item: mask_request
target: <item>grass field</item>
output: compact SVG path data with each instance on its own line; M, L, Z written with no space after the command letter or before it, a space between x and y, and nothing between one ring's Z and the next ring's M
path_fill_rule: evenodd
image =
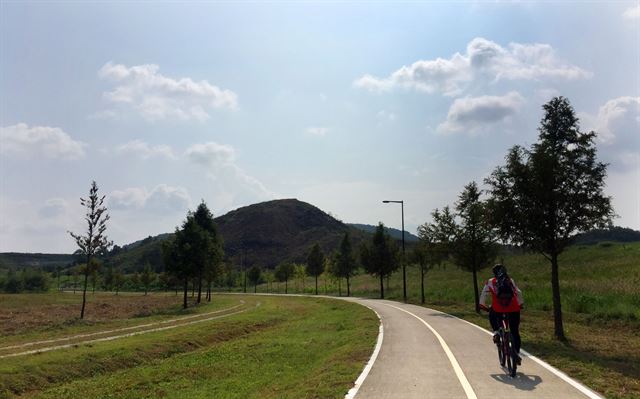
M199 306L196 312L207 312L243 300L247 311L225 318L131 337L31 355L7 358L0 360L0 397L85 398L90 397L113 398L199 397L234 398L320 398L343 397L369 358L377 336L378 319L371 311L358 305L328 299L226 296L216 295L212 304ZM123 321L119 319L99 322L104 327L110 327ZM44 327L30 337L49 335ZM68 294L58 294L62 303L68 300ZM141 317L138 322L146 322L148 317ZM168 307L166 311L174 315L172 308ZM140 296L134 296L129 300L138 300Z
M560 258L560 283L567 343L560 343L554 339L550 275L550 264L539 254L505 255L503 261L512 277L523 291L527 307L522 316L523 347L609 398L640 398L640 243L623 244L603 243L598 245L570 247ZM430 271L425 278L427 306L448 312L488 329L489 325L485 315L479 316L474 311L474 297L471 273L462 271L453 265L448 264ZM379 298L379 280L367 275L359 275L352 279L352 296ZM409 302L420 304L419 272L415 267L408 267L407 274ZM385 286L385 295L387 299L402 300L402 273L396 272ZM313 293L314 281L308 277L303 291L301 281L289 281L289 292ZM338 286L332 281L321 278L319 282L320 293L338 295ZM490 268L479 273L480 284L491 275ZM274 284L272 290L284 293L284 284ZM266 292L267 286L258 286L258 292ZM346 293L344 280L341 292Z

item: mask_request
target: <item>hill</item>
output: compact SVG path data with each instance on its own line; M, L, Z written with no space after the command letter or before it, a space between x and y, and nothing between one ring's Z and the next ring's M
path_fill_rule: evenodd
M377 226L365 224L360 224L350 223L348 225L364 232L371 234L375 233ZM385 232L393 238L397 240L402 240L402 231L394 228L385 227ZM415 235L405 230L405 243L410 242L418 242L419 238Z
M255 265L271 268L282 262L305 262L310 246L317 242L326 255L337 248L345 232L350 231L355 249L368 234L341 222L314 206L295 199L281 199L255 204L240 208L214 219L224 241L225 256L228 262L238 265L242 262L248 267ZM106 264L111 264L128 272L141 269L148 261L157 272L163 270L161 247L163 241L172 235L164 234L155 237L150 237L122 247L115 248L105 260Z
M74 261L74 256L70 254L54 254L32 253L22 253L9 252L5 253L0 253L0 269L19 269L27 267L41 268L47 271L53 271L59 266L65 267Z
M586 233L576 235L571 242L577 245L593 245L604 241L619 242L635 242L640 241L640 232L629 228L618 227L616 226L609 229L596 229Z

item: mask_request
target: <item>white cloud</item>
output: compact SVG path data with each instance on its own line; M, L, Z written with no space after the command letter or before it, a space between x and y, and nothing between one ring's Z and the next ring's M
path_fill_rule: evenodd
M68 208L68 204L65 199L59 198L51 198L46 201L44 206L41 207L38 212L39 215L44 218L54 218L61 215L65 214Z
M637 167L640 154L640 97L625 96L609 100L600 107L596 116L585 113L578 114L585 130L592 130L598 133L597 139L600 144L599 147L607 161L615 168Z
M65 132L59 128L40 126L36 126L30 127L22 122L16 125L0 128L0 153L13 155L26 158L30 158L43 157L51 159L56 159L73 160L80 159L85 157L85 148L87 144L74 140Z
M623 14L623 17L627 19L635 20L640 19L640 4L633 7L631 7L625 10Z
M203 121L210 117L208 111L215 109L224 109L233 110L237 108L237 94L230 90L220 88L204 80L196 82L189 78L172 79L159 73L159 66L154 64L139 65L130 67L120 64L115 64L108 62L98 72L98 77L118 84L114 89L103 94L106 100L113 103L131 106L145 118L152 121L168 119L195 120ZM108 111L104 111L107 115L112 116Z
M448 59L438 58L434 60L419 60L408 66L404 66L385 78L380 78L367 74L356 80L354 86L372 91L385 91L397 87L407 88L430 93L439 92L450 97L463 92L466 86L475 80L481 82L487 81L516 80L565 79L569 80L589 78L592 74L579 67L562 62L555 54L554 48L547 44L532 44L510 43L506 48L485 38L474 38L468 45L464 54L456 53Z
M161 184L149 191L145 188L128 188L111 192L108 198L109 208L115 210L137 210L144 209L155 213L174 212L178 211L183 212L187 210L191 204L191 199L186 189L181 187L173 187L165 184Z
M324 136L328 133L329 129L325 127L309 127L306 129L306 133L315 136Z
M221 165L227 165L232 164L235 160L235 150L232 146L219 144L214 142L209 142L202 144L196 144L188 148L185 152L185 156L194 163L213 167Z
M193 163L207 168L209 178L212 180L216 203L219 207L227 209L240 204L247 204L274 198L275 194L270 191L256 178L248 174L236 164L236 150L231 146L212 142L197 144L190 147L185 151L185 157Z
M175 159L176 157L171 147L167 145L163 145L151 146L146 142L139 140L133 140L117 147L116 149L116 153L121 154L131 154L139 157L143 159L148 159L153 157L157 157L169 159Z
M503 96L491 96L467 97L456 99L451 106L447 116L447 120L438 126L438 131L443 133L464 131L471 133L481 130L486 127L503 121L516 114L524 102L523 96L516 92L511 92Z

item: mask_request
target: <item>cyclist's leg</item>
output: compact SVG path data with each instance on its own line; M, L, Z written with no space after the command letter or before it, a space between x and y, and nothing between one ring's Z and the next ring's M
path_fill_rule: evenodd
M508 314L509 322L509 326L512 336L514 348L519 355L519 351L520 353L521 340L519 332L520 316L520 312L513 312Z
M500 316L501 314L494 311L493 308L490 308L489 313L489 321L493 331L497 331L500 327Z

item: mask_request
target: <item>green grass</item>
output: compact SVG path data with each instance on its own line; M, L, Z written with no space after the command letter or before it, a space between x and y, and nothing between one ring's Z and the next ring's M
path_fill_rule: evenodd
M0 365L0 397L23 396L49 398L83 398L90 397L113 398L199 397L234 398L327 398L344 396L370 356L377 334L378 319L372 311L358 305L327 299L264 297L245 297L252 310L231 317L155 333L24 357L3 359Z

